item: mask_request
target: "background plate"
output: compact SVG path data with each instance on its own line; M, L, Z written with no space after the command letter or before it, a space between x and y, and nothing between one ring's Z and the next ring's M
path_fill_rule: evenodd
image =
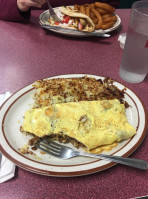
M0 113L0 149L4 155L17 165L25 169L35 173L47 175L52 176L75 176L84 175L101 171L116 164L106 160L101 160L93 158L83 157L77 157L67 160L63 160L53 157L48 154L42 155L38 149L36 152L37 157L29 154L24 155L19 152L19 148L23 146L28 143L28 141L31 137L31 135L25 135L20 132L20 127L23 122L23 117L26 110L32 107L33 101L32 97L35 91L32 87L32 85L28 85L14 94L2 105ZM128 140L120 142L117 147L108 152L104 152L104 154L112 154L120 156L126 157L132 153L140 144L146 135L147 119L146 111L141 101L131 90L127 88L125 95L125 99L131 106L126 111L127 118L130 124L137 128L137 134L132 138ZM49 79L58 78L70 78L81 77L86 76L83 74L77 74L73 75L67 75L57 76ZM117 82L113 83L120 89L126 88L125 86ZM86 75L98 79L104 79L104 77L90 75Z
M86 33L81 31L79 32L66 32L66 30L62 31L63 30L56 30L50 29L51 31L62 34L72 36L90 36L90 35ZM120 26L121 22L121 20L119 16L117 15L116 14L117 18L117 21L112 28L104 30L100 29L101 30L96 30L93 32L102 33L108 33L115 30ZM39 22L41 25L45 25L49 24L48 21L50 15L48 10L44 11L39 17ZM53 11L57 12L59 8L59 7L53 9L55 10Z

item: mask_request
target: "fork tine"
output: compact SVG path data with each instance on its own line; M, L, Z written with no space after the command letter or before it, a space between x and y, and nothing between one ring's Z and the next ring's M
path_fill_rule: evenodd
M40 147L40 146L39 144L38 148L47 153L53 156L58 157L59 157L59 154L55 153L50 150L46 150L45 148Z
M58 148L56 148L52 146L50 146L48 142L44 140L42 142L41 140L38 144L38 148L54 156L59 157L60 149Z
M59 151L59 149L55 148L52 147L52 146L42 143L39 144L39 145L47 149L56 153L60 152Z
M44 144L52 145L58 148L61 148L62 145L59 144L50 140L49 141L49 142L45 140L42 140L42 142L46 143Z

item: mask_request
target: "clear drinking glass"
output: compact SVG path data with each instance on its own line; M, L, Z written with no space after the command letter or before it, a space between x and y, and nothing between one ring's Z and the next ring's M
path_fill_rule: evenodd
M121 64L119 73L121 78L127 82L136 83L142 82L146 76L148 72L148 1L136 1L132 6L130 20L124 49Z

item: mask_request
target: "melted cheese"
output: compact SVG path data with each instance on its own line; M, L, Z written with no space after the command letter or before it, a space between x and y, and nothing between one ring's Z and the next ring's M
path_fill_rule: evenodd
M136 129L129 124L125 114L125 106L119 102L120 101L116 99L114 100L90 101L73 102L56 104L46 107L28 110L25 114L25 118L24 120L23 127L24 131L30 132L39 137L42 137L47 135L63 133L77 140L86 146L88 150L90 150L100 146L114 143L115 141L120 142L121 140L128 139L136 134Z

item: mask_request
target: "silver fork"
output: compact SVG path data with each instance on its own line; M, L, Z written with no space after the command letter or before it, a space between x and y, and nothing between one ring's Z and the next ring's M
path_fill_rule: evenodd
M48 0L46 0L47 4L48 4L50 16L52 17L54 21L59 21L60 23L61 20L56 14L50 4Z
M74 150L71 148L57 143L52 141L47 142L46 140L41 140L37 145L37 147L45 152L49 153L49 154L58 158L65 159L69 159L73 157L80 156L84 156L96 158L110 160L114 162L120 163L121 164L130 166L144 170L145 170L148 168L148 164L146 161L138 159L126 158L121 157L117 156L108 155L100 154L95 154L83 152L79 152Z

